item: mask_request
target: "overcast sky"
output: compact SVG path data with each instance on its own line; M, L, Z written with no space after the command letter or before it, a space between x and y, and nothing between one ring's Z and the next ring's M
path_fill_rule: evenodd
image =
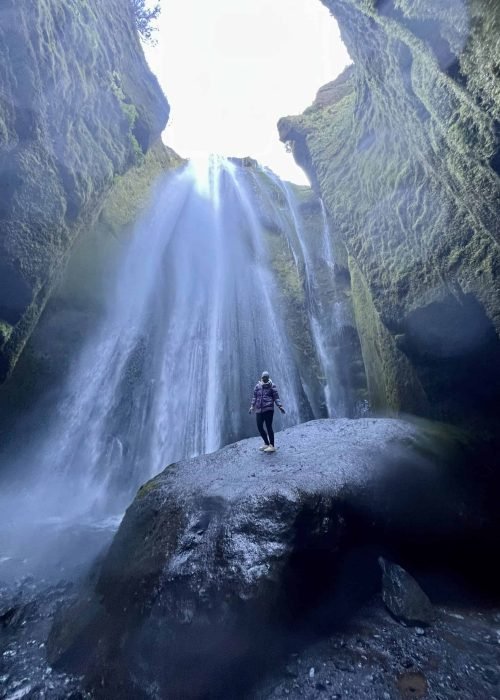
M211 153L239 156L249 155L269 167L283 178L299 183L307 183L306 178L278 138L276 124L280 117L300 113L312 102L319 87L337 76L350 60L340 38L336 22L319 0L161 0L162 13L158 24L157 47L145 47L148 59L171 105L170 121L162 138L183 157L194 157Z

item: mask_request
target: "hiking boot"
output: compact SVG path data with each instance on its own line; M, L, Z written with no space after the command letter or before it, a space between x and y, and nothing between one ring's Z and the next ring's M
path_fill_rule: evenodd
M264 443L258 448L260 451L264 451L270 446L265 443Z
M276 450L276 449L273 445L269 445L263 450L268 453L275 452Z

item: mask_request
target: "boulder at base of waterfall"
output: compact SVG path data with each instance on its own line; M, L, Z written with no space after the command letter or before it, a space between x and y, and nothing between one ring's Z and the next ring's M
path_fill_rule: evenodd
M400 566L380 557L379 562L382 569L382 596L384 603L388 609L398 620L411 625L423 624L430 625L435 618L434 609L428 597L413 577Z
M50 664L84 673L87 684L97 698L239 698L284 648L286 642L301 646L297 633L302 624L332 625L381 584L377 561L380 540L416 551L439 545L447 553L447 543L471 531L473 512L468 511L460 488L454 486L451 469L458 469L460 449L453 433L430 424L388 419L317 420L278 432L276 454L259 453L260 438L245 439L215 452L171 465L141 488L124 518L108 552L74 606L61 613L49 636L48 651Z

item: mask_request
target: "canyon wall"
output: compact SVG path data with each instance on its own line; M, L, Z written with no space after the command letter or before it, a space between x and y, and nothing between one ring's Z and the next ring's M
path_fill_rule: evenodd
M158 140L168 118L169 106L145 60L128 0L81 0L30 2L26 0L4 0L0 14L0 382L10 373L67 263L73 245L81 232L90 229L97 217L104 199L120 175L141 162L151 145Z
M500 8L496 2L485 0L447 0L443 4L424 0L323 0L337 20L353 62L337 80L321 88L313 105L300 116L283 118L278 125L281 139L288 144L322 197L332 221L336 247L345 249L345 274L349 274L372 408L417 412L452 421L497 419L500 382L499 212L500 208Z

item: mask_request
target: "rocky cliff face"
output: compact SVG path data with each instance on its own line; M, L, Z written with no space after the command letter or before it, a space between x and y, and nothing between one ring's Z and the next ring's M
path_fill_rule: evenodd
M95 0L85 3L74 0L62 3L52 0L36 3L6 0L0 11L0 320L0 381L10 372L39 317L80 231L94 222L106 194L117 176L142 159L144 154L159 136L168 118L169 106L155 78L147 67L135 28L130 3L125 0Z
M485 0L448 0L444 3L398 0L323 0L335 16L354 63L337 80L321 89L314 104L301 116L282 119L279 124L280 138L291 144L297 161L307 169L333 220L338 245L345 247L372 406L419 412L454 420L496 414L500 387L500 330L499 257L500 161L500 8L496 2Z

